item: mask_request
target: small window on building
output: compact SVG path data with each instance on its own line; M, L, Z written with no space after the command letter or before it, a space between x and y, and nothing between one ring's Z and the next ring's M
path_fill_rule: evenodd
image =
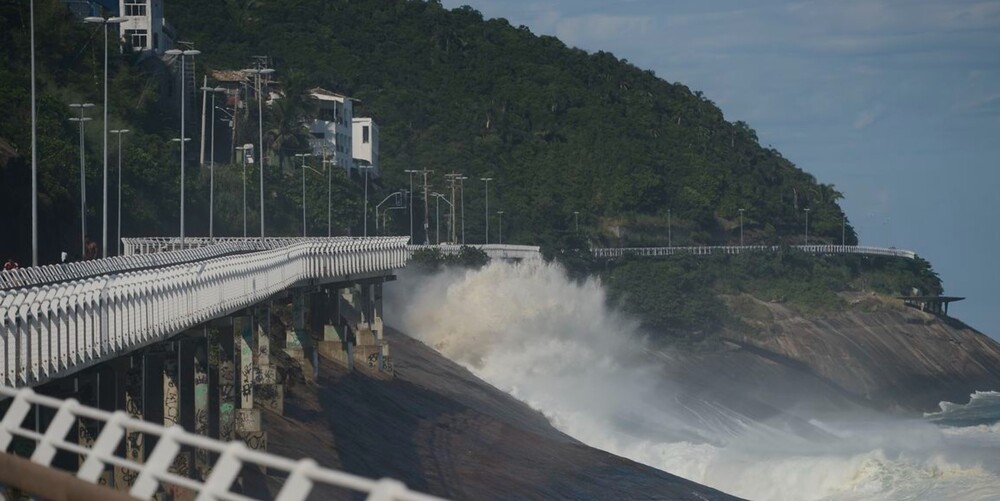
M369 126L363 126L362 131L362 135L363 143L367 145L370 141L370 135Z
M147 0L124 0L125 11L124 16L147 16Z
M124 35L125 40L130 43L133 48L142 49L147 48L148 36L147 30L141 29L136 30L125 30Z

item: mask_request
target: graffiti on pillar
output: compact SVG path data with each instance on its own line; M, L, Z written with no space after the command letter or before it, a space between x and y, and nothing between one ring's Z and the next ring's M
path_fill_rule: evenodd
M368 355L367 359L368 365L371 368L377 368L378 366L378 355L377 353L373 353Z
M208 394L209 388L208 374L204 372L195 372L194 392L195 402L195 432L204 436L208 436L209 422L208 408L209 402Z
M179 396L177 384L177 359L170 358L164 361L164 425L168 426L179 424Z
M141 419L143 415L142 410L143 406L142 397L142 372L140 367L134 367L125 372L125 409L129 416ZM127 429L125 440L125 458L134 463L141 465L144 461L144 434L133 429ZM132 486L139 473L127 468L117 467L115 478L116 486Z
M245 433L243 436L244 441L248 448L252 450L265 451L267 448L267 433L262 431L258 432Z

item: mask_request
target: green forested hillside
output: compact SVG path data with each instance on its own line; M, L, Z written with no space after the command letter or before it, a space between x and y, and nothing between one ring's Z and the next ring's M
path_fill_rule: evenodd
M372 114L382 126L382 148L388 188L406 185L405 168L431 168L439 175L454 170L469 174L469 236L478 241L482 234L482 184L477 177L495 176L492 209L504 208L507 241L554 242L571 230L574 211L578 211L587 234L617 243L654 243L666 241L666 214L671 209L678 242L718 243L738 238L738 208L747 208L747 234L752 241L795 240L804 232L804 208L811 208L811 234L839 242L843 215L836 203L841 194L815 180L772 149L761 147L753 130L743 122L729 123L709 98L604 53L590 54L500 20L485 20L471 7L448 11L435 2L404 0L301 0L281 2L238 0L208 4L195 0L174 0L167 4L167 15L184 35L205 52L203 60L216 67L238 68L255 55L272 55L280 76L287 75L361 99L360 112Z
M270 142L283 158L305 147L299 122L311 112L302 91L316 85L361 99L356 115L371 115L380 123L385 192L407 185L404 169L433 168L435 189L444 190L443 174L454 170L468 174L466 201L468 241L483 240L484 202L482 176L491 176L492 241L498 239L495 210L504 209L504 241L559 246L574 243L573 212L579 211L580 236L594 244L629 245L665 244L668 213L672 214L673 244L738 242L738 209L746 208L746 241L799 243L805 225L803 209L810 208L810 236L839 243L843 213L836 202L841 196L832 186L821 184L772 149L762 147L748 124L728 122L708 97L603 53L590 54L500 20L487 20L470 8L448 11L435 2L407 0L361 0L225 1L171 0L166 3L166 16L182 38L202 50L197 71L246 68L254 55L270 55L287 96L264 114ZM67 104L83 100L101 104L101 43L99 31L70 17L59 0L37 0L43 258L50 260L79 241L77 130ZM160 63L112 51L112 126L133 129L125 144L124 235L176 234L179 192L177 150L168 140L179 135L172 74ZM30 155L27 4L0 4L0 100L7 118L0 122L0 209L5 215L0 252L26 258L29 251ZM268 234L300 234L298 171L267 170ZM240 172L230 168L217 171L218 233L242 234ZM334 227L338 233L360 232L360 182L336 177ZM188 234L207 234L207 173L188 161ZM100 120L87 129L88 199L99 200ZM309 182L310 228L325 229L325 185ZM99 203L88 204L89 227L100 222ZM399 211L393 224L396 232L408 232L406 216ZM255 171L250 170L249 199L257 200ZM256 227L256 204L250 204L251 235ZM848 224L847 243L857 241Z

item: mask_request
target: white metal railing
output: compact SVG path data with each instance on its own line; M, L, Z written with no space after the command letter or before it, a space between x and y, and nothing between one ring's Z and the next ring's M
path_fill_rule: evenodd
M303 281L344 279L373 274L386 274L405 266L408 256L406 247L407 237L373 237L365 239L314 239L264 251L222 256L182 264L110 274L70 281L0 291L0 385L15 387L34 385L69 374L249 306Z
M96 276L133 270L165 266L201 260L228 254L258 250L255 246L232 242L213 246L174 252L167 252L155 255L127 255L108 258L32 267L19 268L12 270L0 271L0 289L12 289L81 279Z
M779 252L782 247L778 246L698 246L694 247L646 247L624 248L595 248L591 250L595 257L604 258L616 258L626 256L665 256L685 254L696 255L728 254L733 255L748 253ZM911 259L915 259L918 255L912 251L900 249L863 246L814 245L791 246L792 248L808 253L819 254L853 254L875 256L897 257Z
M275 499L281 501L303 500L307 498L316 484L338 487L353 492L366 493L368 501L434 501L438 498L409 490L403 483L390 479L374 480L318 466L315 461L308 459L296 461L276 455L249 449L241 442L224 442L188 432L179 426L166 427L131 417L121 410L113 413L81 405L74 399L62 400L37 394L28 387L17 390L0 386L0 397L13 398L8 409L0 421L0 454L6 451L15 437L34 442L35 446L29 461L50 468L57 451L66 451L83 457L75 478L96 484L102 474L109 466L131 470L138 473L129 491L129 495L142 499L151 499L164 483L192 490L199 500L226 500L241 501L251 499L231 491L231 487L244 465L257 465L289 474ZM172 473L170 468L182 447L207 451L219 455L204 481ZM145 461L141 464L116 453L127 431L145 433L157 437L156 444ZM91 448L65 440L80 418L97 421L101 430ZM23 423L33 407L38 411L42 407L56 413L44 430L24 429Z
M467 247L471 247L483 251L492 259L537 259L541 258L540 247L536 246L498 244L468 244ZM414 251L429 249L436 249L445 254L458 254L464 245L452 244L442 244L440 245L411 245L407 247L411 255Z
M264 238L254 237L219 237L215 238L197 237L186 237L182 246L180 237L154 237L126 238L122 239L124 256L131 256L141 254L154 254L211 247L221 245L234 245L242 249L253 251L274 249L288 246L296 243L309 242L354 241L364 241L367 237L342 237L268 237Z

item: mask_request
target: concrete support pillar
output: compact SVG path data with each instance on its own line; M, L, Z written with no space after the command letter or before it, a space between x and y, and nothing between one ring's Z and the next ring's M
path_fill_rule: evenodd
M269 304L259 306L255 315L256 332L253 375L255 407L259 409L267 409L283 415L284 386L278 384L276 367L270 365L271 326L271 308Z
M238 385L238 401L240 409L253 409L253 356L254 326L252 317L248 315L233 317L234 340L236 349L235 353Z
M235 421L237 390L238 386L235 351L234 347L239 334L234 334L234 318L228 318L221 322L209 327L209 391L210 409L209 432L211 437L226 441L232 441L235 437Z
M343 297L343 291L335 286L328 286L322 294L324 309L319 316L322 320L322 337L317 344L319 355L338 363L349 370L353 370L352 347L353 341L350 330L343 320L341 312Z
M97 407L99 404L98 393L99 381L97 372L92 370L89 370L78 373L75 377L76 382L75 397L81 405L92 407ZM83 447L88 448L92 447L99 432L97 424L94 420L83 418L77 418L77 428L78 444ZM85 458L84 456L79 456L79 465L82 465Z
M176 341L173 346L174 350L167 353L164 359L162 376L163 398L163 423L165 427L176 426L184 426L184 421L190 419L193 423L193 399L187 398L193 385L193 376L192 365L185 356L185 351L181 348L187 343L182 341ZM175 457L170 471L184 477L189 477L191 470L191 450L183 447ZM175 496L185 491L175 486L166 486L165 491L170 495Z
M194 432L200 435L209 436L209 419L208 376L208 350L207 327L204 327L201 336L191 340L194 354ZM203 480L207 479L211 464L211 460L207 451L203 449L196 449L194 460L194 470L198 479Z
M122 368L124 373L118 378L124 382L123 393L124 409L131 418L144 419L143 388L143 377L144 355L133 353L126 357L125 363ZM145 460L144 434L134 429L127 429L124 441L124 457L138 464L143 464ZM116 466L115 471L115 486L120 490L126 490L132 486L137 476L137 472Z

